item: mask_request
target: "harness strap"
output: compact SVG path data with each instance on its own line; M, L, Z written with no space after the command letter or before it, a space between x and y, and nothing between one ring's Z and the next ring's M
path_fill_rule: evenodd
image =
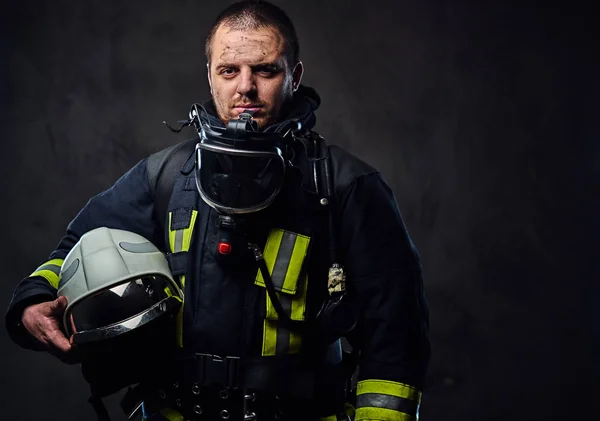
M181 169L194 150L195 146L198 142L198 137L193 137L154 154L148 158L146 166L150 188L155 198L155 217L161 229L160 232L164 232L167 221L167 211L172 190L178 173Z

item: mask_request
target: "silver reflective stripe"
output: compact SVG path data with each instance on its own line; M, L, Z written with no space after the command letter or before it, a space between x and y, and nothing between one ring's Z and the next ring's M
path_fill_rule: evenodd
M122 249L128 251L132 253L147 253L160 252L151 242L140 243L120 242L119 245Z
M64 270L59 282L59 287L61 287L72 278L72 277L77 271L80 262L78 258L77 257L69 266L69 267Z
M290 334L289 330L279 327L278 326L276 336L277 334L276 345L276 355L280 355L289 353L289 348Z
M60 274L61 266L52 264L46 264L37 268L35 272L37 272L43 270L47 270L52 272L58 276Z
M285 354L289 353L290 338L290 334L289 330L278 326L277 328L276 351L277 354ZM291 315L292 297L286 294L279 294L279 300L285 313L289 316Z
M402 412L414 416L418 415L419 406L418 402L403 398L385 394L373 393L359 394L356 399L356 408L369 407L383 408Z
M184 229L180 229L175 231L175 235L174 248L173 253L177 253L183 251L183 241Z
M292 256L296 240L297 234L285 231L284 230L280 245L271 276L273 284L277 290L281 290L284 284L285 279Z

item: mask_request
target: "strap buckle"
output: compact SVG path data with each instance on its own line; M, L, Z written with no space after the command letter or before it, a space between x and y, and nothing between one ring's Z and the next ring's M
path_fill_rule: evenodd
M222 356L211 354L195 353L195 371L198 384L206 386L213 385L220 385L235 389L240 386L240 357L230 356Z
M174 253L167 253L166 256L171 272L174 277L177 277L181 275L185 275L187 271L188 255L188 251L181 251Z

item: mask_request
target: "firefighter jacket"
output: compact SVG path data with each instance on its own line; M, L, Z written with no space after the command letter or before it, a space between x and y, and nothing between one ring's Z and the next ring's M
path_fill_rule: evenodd
M306 365L296 364L294 356L310 355L314 365L318 365L325 348L310 331L294 332L282 326L266 291L263 278L252 263L229 267L219 261L217 215L198 195L194 178L194 158L193 154L182 168L175 182L164 231L156 221L153 191L148 180L146 160L142 160L107 190L93 197L68 225L65 235L47 260L17 286L5 318L9 334L21 347L37 349L37 345L20 324L22 312L27 305L56 298L60 267L67 253L84 233L102 226L131 231L143 236L168 253L172 271L179 278L185 292L178 343L181 349L215 355L241 357L250 361L274 362L278 376L267 376L273 384L249 385L318 395L320 381L307 377ZM339 246L339 260L345 267L348 285L359 316L359 323L349 339L360 351L355 419L416 420L429 354L428 319L418 254L408 234L392 192L378 171L339 147L329 146L335 197L333 220ZM293 320L313 327L316 313L327 298L327 272L330 265L327 230L306 148L298 147L285 176L285 185L270 208L245 218L249 238L262 248L282 305ZM320 101L314 89L303 87L297 93L291 113L300 116L307 131L315 124L314 112ZM213 114L210 121L220 124Z

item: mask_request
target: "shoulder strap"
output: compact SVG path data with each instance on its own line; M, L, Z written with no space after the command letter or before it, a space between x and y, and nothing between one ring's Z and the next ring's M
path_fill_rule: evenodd
M146 164L148 179L152 194L154 195L154 209L155 217L163 233L165 229L166 214L172 190L179 171L193 152L198 141L197 137L186 140L156 153L149 157Z
M335 195L331 157L328 146L323 136L311 131L311 135L313 144L314 162L314 180L316 185L317 193L320 197L320 204L327 209L328 218L327 222L329 250L330 259L331 263L340 263L338 253L337 243L338 234L335 228L336 226L334 222L337 203Z

